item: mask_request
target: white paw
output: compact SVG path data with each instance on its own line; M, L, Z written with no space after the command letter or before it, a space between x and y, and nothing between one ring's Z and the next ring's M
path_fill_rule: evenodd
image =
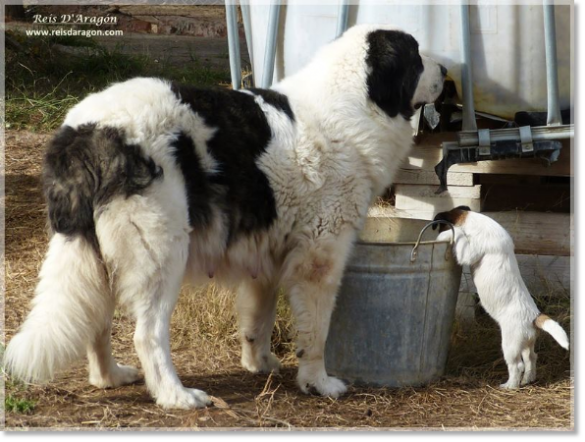
M281 361L272 353L268 354L258 358L258 360L247 355L242 355L241 363L243 368L253 373L269 373L271 372L278 373L281 367Z
M168 409L182 409L203 408L212 404L211 398L203 391L195 389L180 387L182 388L173 389L169 391L161 391L157 398L156 403L163 408Z
M103 377L98 375L91 375L89 380L90 384L100 388L114 388L133 383L140 379L140 375L139 371L136 367L118 364L116 366L111 368L107 376Z
M521 382L521 384L522 386L527 385L534 382L536 379L536 374L533 372L527 375L526 372Z
M500 388L505 389L518 389L519 387L519 383L515 382L511 382L509 381L505 383L500 385Z
M321 396L330 397L335 399L346 392L347 388L343 381L331 376L320 376L317 380L307 379L299 375L297 379L298 384L302 392L308 395L313 387Z

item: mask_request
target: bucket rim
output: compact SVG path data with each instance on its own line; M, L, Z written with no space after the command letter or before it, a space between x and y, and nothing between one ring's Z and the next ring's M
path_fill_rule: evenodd
M365 245L382 246L410 246L414 247L416 245L416 241L408 241L404 242L402 241L390 242L374 241L370 241L358 239L355 244ZM450 244L449 240L443 240L439 241L435 240L428 240L426 241L420 241L418 246L426 245L445 244L449 245Z

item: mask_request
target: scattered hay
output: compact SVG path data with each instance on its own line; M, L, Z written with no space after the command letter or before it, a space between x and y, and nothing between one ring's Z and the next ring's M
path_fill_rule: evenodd
M501 356L499 332L495 323L479 309L476 323L465 327L455 325L446 376L438 382L422 388L374 389L350 387L348 394L338 400L302 395L296 387L290 311L282 298L278 303L279 319L272 339L276 353L284 359L282 374L266 376L247 373L239 365L239 347L232 294L212 286L204 290L183 292L172 320L173 358L180 377L186 386L200 388L214 396L214 407L201 410L162 410L153 404L142 383L109 390L101 390L89 385L83 361L62 374L52 383L42 386L26 386L7 380L6 397L15 404L34 403L34 409L23 412L6 410L6 426L12 428L30 427L37 428L194 428L260 427L285 429L342 427L372 430L384 428L411 429L548 428L569 430L574 427L573 406L574 387L569 354L556 345L550 336L542 333L536 346L539 354L537 383L515 391L504 391L495 387L506 379L507 371ZM26 315L35 285L38 271L48 240L45 228L45 212L41 195L39 176L45 135L8 131L6 139L6 335L9 340ZM123 363L138 364L132 341L133 323L123 312L117 312L113 332L114 353ZM539 306L568 329L571 321L569 298L551 295L537 299Z

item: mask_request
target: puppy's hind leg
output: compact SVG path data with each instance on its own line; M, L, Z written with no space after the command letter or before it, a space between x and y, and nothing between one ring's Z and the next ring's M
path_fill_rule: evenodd
M269 283L263 283L258 280L246 280L238 287L236 303L242 347L242 355L241 362L243 367L252 373L261 373L278 372L281 364L277 357L270 351L271 341L271 336L275 321L277 297L276 291Z
M535 344L535 340L533 338L522 351L522 358L524 363L525 369L523 377L520 385L526 385L531 383L536 380L536 369L537 355L534 349Z
M520 385L521 378L525 367L521 355L523 346L522 337L517 335L519 330L515 330L512 328L508 328L502 327L502 347L505 360L507 365L509 377L508 381L505 383L500 385L501 388L512 389L517 389Z

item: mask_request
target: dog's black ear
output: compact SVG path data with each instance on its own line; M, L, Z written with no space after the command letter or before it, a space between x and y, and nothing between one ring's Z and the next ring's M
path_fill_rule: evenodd
M368 47L366 60L369 70L367 78L367 86L369 98L389 116L394 117L400 114L406 119L410 119L414 113L412 106L412 100L420 75L423 70L422 60L418 52L418 42L410 35L399 31L387 30L378 30L370 33L367 38Z
M440 212L442 213L438 213L434 218L433 221L442 220L446 221L450 221L449 212ZM438 224L434 224L432 227L433 231L434 229L435 231L438 226Z
M471 211L470 207L462 205L463 206L461 206L456 207L456 209L468 211Z

